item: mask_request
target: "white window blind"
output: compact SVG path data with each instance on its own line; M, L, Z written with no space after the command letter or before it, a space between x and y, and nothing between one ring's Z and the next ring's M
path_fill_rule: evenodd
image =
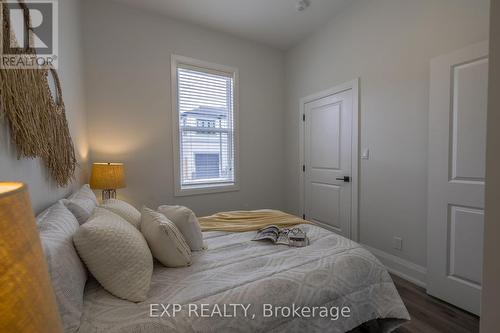
M235 183L234 160L234 79L233 74L181 64L177 65L177 102L179 122L179 145L180 181L181 189L185 188L230 185Z

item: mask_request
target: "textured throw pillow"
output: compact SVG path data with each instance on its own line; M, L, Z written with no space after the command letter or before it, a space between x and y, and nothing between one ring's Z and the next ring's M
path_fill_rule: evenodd
M104 208L120 216L127 221L133 225L134 227L139 228L141 220L141 214L136 208L124 201L116 199L107 199L100 207Z
M193 211L185 207L181 206L172 206L164 205L159 207L158 206L158 211L167 217L171 221L176 225L183 235L191 250L196 251L206 249L203 242L203 238L201 230L200 225L196 216Z
M173 223L162 214L143 206L142 213L141 230L148 243L154 257L167 267L178 267L189 266L191 263L191 251L183 236L174 223Z
M86 184L79 190L66 199L61 200L67 208L74 214L80 224L85 223L89 218L98 204L97 198L94 193L90 188L88 184Z
M89 222L94 219L98 217L108 217L113 218L120 217L121 219L118 220L123 221L125 220L119 216L119 215L103 207L98 206L98 207L95 208L93 212L89 218Z
M73 237L76 249L90 271L101 285L108 291L118 297L135 302L146 300L150 285L153 268L153 260L146 241L140 232L129 223L119 216L102 208L97 208L88 222L82 225Z
M79 225L74 215L59 201L37 217L37 223L40 234L41 241L48 266L52 284L54 290L65 332L76 332L80 325L80 320L83 309L83 301L84 289L87 278L87 272L76 251L72 239L79 227Z

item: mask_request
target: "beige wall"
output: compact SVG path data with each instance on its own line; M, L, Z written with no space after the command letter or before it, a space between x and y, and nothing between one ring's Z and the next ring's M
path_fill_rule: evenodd
M490 68L490 75L488 125L487 150L486 202L485 225L483 287L482 294L481 333L497 333L499 329L498 317L500 312L500 262L499 258L500 250L500 160L499 154L500 150L500 77L500 4L499 0L493 0L491 9Z
M10 143L6 120L0 116L0 181L21 181L28 184L33 206L36 212L40 211L66 195L87 179L88 148L86 128L85 101L82 54L82 42L80 24L80 0L65 0L59 2L59 52L60 60L59 73L70 131L74 142L77 156L80 165L75 175L75 182L66 188L58 188L50 178L46 169L39 160L17 160L16 147Z
M323 28L289 52L286 59L287 87L286 145L287 163L286 193L288 211L297 213L299 205L299 184L298 111L300 98L356 78L361 77L361 147L371 149L371 160L361 161L360 198L360 238L361 242L425 267L426 261L427 151L430 59L488 38L489 0L361 0L352 3L351 7L341 12ZM403 237L403 251L394 250L391 243L394 236Z
M283 208L284 168L284 54L271 48L198 27L174 21L154 13L138 10L108 1L88 1L84 4L84 23L89 122L89 135L92 161L119 161L125 163L128 187L118 192L121 196L138 206L145 204L155 207L160 204L181 204L190 207L199 215L231 209ZM173 196L173 147L172 143L170 61L171 53L238 68L240 91L240 191L234 192L177 198Z

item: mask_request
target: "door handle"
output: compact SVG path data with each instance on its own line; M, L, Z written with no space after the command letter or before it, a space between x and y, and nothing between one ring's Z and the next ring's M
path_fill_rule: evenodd
M351 179L350 178L349 176L345 176L341 178L336 178L336 180L341 180L347 183L349 183Z

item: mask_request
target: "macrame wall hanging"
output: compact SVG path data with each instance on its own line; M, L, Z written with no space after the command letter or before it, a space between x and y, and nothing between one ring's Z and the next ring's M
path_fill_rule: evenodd
M0 68L0 112L3 112L8 122L11 140L16 145L18 158L40 158L57 184L62 187L68 184L73 177L77 163L73 144L68 127L60 82L56 70L51 68L26 69L22 68L8 69ZM33 45L29 10L22 0L18 0L19 5L23 12L27 31L30 31L26 48L18 53L36 55ZM3 17L3 43L14 43L18 44L15 36L10 28L9 14L4 0L0 0L3 9L2 13ZM49 78L53 81L55 88L53 93L49 84Z

